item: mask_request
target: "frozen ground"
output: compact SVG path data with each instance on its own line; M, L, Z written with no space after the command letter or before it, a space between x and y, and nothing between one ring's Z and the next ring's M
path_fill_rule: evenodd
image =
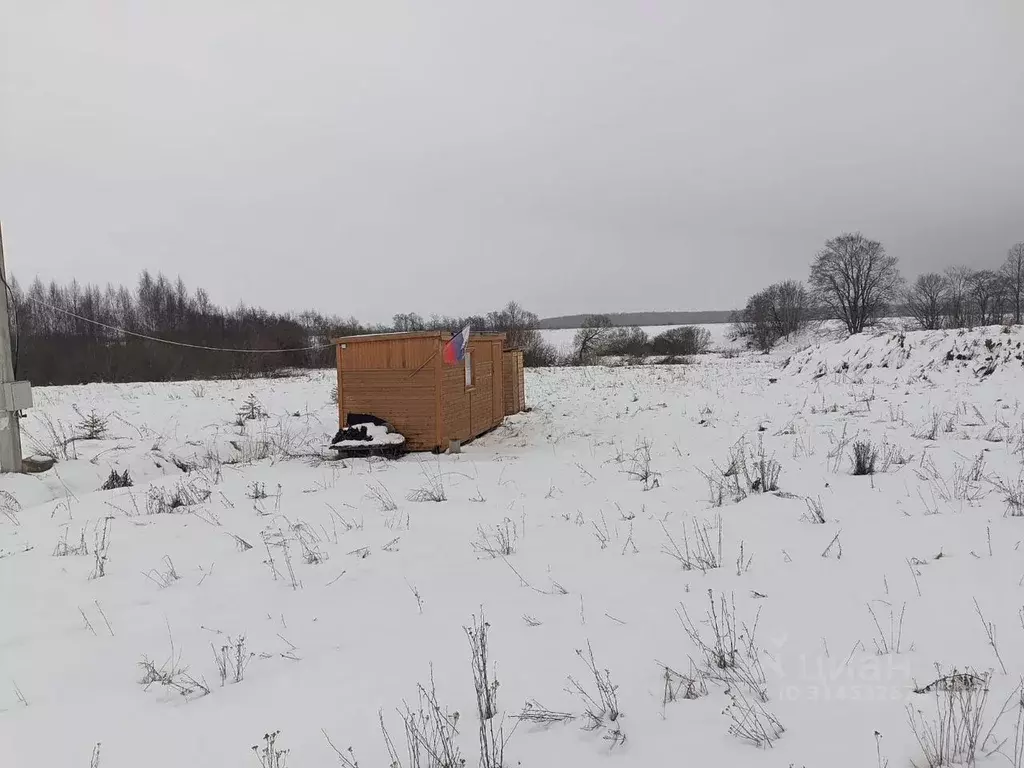
M42 388L23 427L42 445L100 426L81 423L93 411L107 421L109 435L68 444L68 456L46 475L0 477L0 762L16 767L88 766L97 742L100 768L258 767L252 748L273 730L291 768L340 765L321 731L360 768L390 765L378 711L409 768L400 709L433 677L439 703L458 714L456 742L470 766L478 763L478 718L466 628L483 608L498 682L495 721L505 717L506 766L791 766L853 768L926 764L908 720L907 705L933 719L937 695L913 693L953 667L993 673L981 737L996 723L985 748L1013 757L1017 700L996 718L1024 674L1022 454L1023 333L985 329L970 333L883 335L763 357L704 358L692 366L528 371L528 403L534 409L452 456L324 463L314 459L336 425L330 372L287 380ZM701 642L714 646L708 591L720 626L735 619L738 653L708 669ZM880 453L875 476L852 476L850 455L857 440L870 440ZM532 700L577 719L544 727L514 718ZM616 689L618 718L601 707L587 646ZM236 683L232 649L223 686L215 655L244 634L244 672ZM112 471L129 471L134 487L99 491ZM771 737L760 748L739 736L736 720ZM776 492L760 493L773 456L780 466ZM1003 755L979 755L979 765L1005 765ZM568 676L599 702L585 702ZM819 499L824 523L810 522ZM446 501L409 501L439 493ZM600 718L588 731L587 708Z

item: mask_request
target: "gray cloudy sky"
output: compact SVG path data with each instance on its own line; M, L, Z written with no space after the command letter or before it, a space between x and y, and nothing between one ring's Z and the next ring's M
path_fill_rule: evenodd
M812 254L827 237L854 228L883 241L909 274L958 262L996 265L1024 228L1024 0L424 0L302 1L224 0L0 0L0 208L9 267L19 278L132 283L144 267L206 287L218 303L246 302L280 310L311 307L379 322L400 311L471 313L514 298L542 315L592 311L730 308L775 278L804 277Z

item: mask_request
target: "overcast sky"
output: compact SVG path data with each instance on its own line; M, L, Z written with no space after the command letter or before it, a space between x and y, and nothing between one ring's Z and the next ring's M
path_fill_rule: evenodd
M542 316L589 311L728 309L771 280L805 276L810 258L828 236L855 229L883 242L909 275L959 262L996 266L1024 229L1024 0L430 0L296 1L230 0L0 0L0 208L8 267L24 284L33 278L134 284L143 267L205 287L219 304L244 302L279 310L310 308L381 322L398 312L481 313L513 297Z

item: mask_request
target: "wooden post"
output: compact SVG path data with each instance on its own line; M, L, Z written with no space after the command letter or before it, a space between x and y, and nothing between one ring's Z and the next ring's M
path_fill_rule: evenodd
M14 403L5 403L0 408L0 472L23 472L22 453L18 412L14 407ZM0 228L0 275L4 284L0 285L3 295L0 305L0 387L11 389L7 384L14 382L14 375L9 320L9 309L8 302L12 292L8 287L3 251L2 228Z

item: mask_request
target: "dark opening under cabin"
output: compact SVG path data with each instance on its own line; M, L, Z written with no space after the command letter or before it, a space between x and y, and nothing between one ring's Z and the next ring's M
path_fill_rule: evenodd
M467 442L501 424L505 416L525 410L524 370L521 350L504 350L505 335L500 333L476 333L470 335L464 360L453 364L444 363L443 349L451 334L437 331L353 336L336 339L339 427L347 427L349 414L370 414L386 421L405 437L407 449L415 451L446 450L451 441Z

